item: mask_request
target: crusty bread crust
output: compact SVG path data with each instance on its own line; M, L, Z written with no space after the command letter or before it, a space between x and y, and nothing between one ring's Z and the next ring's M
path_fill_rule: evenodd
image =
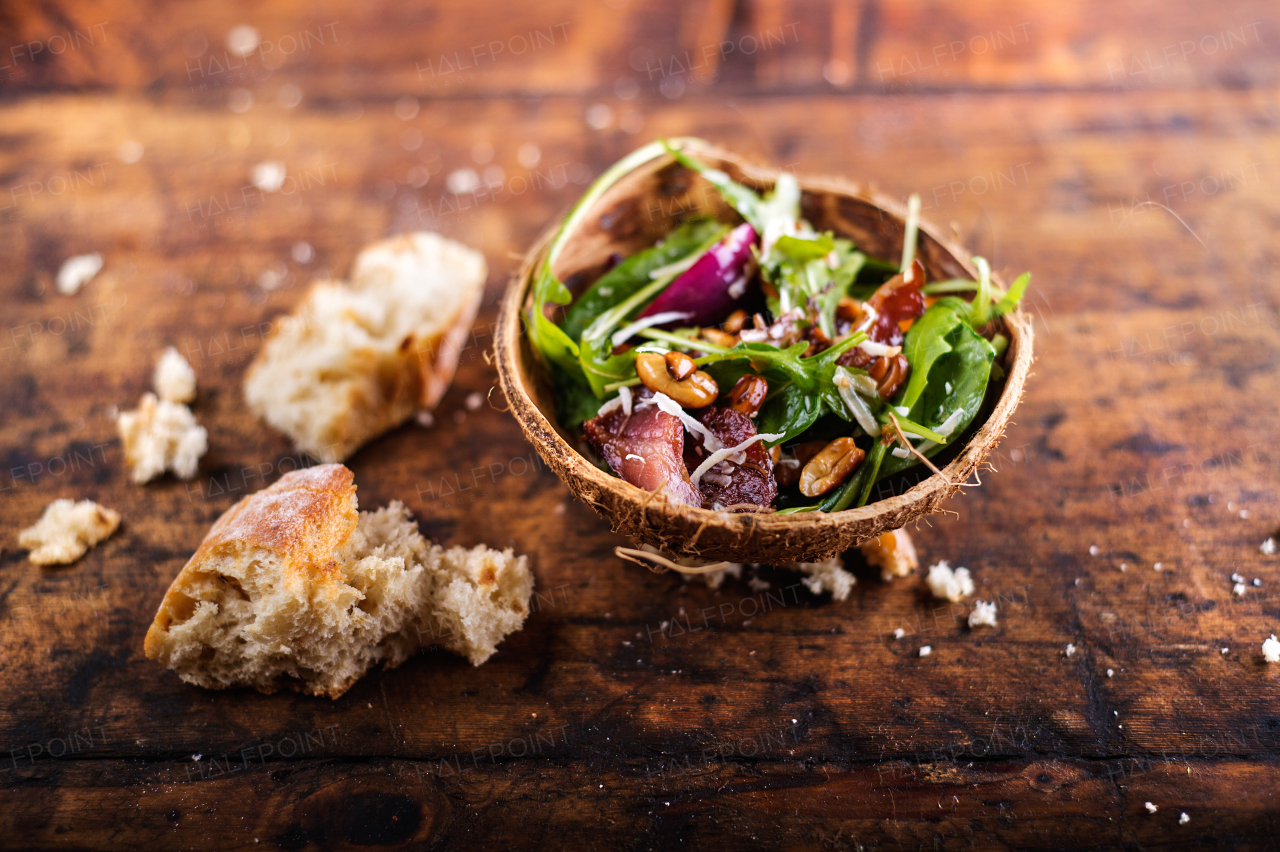
M190 598L184 593L194 575L215 555L257 547L280 555L285 574L313 586L320 597L335 599L342 576L340 563L333 557L349 539L358 519L353 472L341 465L328 464L290 472L268 488L243 498L218 518L199 547L170 586L145 639L143 648L148 659L158 659L168 638L168 626L187 617Z

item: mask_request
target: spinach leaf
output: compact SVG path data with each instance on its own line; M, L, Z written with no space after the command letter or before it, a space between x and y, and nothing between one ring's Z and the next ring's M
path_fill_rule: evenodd
M709 242L714 244L729 228L713 220L704 218L686 222L670 232L664 240L654 247L639 252L627 258L602 276L575 301L566 313L562 328L571 339L579 341L584 330L604 311L624 300L652 281L651 273L687 257Z
M904 351L912 362L912 376L907 386L893 402L896 407L909 407L907 417L928 429L937 430L957 411L962 412L958 419L952 421L949 436L959 436L968 428L981 407L995 356L994 348L970 326L961 312L951 303L953 296L935 303L910 330L904 343ZM882 479L917 464L918 460L913 454L903 459L891 454L885 458L877 478ZM925 457L935 454L943 446L930 440L916 446ZM913 360L912 352L921 360Z

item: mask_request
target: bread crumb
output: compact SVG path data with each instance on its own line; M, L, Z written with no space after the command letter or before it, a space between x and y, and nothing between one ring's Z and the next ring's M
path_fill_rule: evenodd
M1264 660L1269 663L1280 663L1280 641L1278 641L1276 635L1272 634L1268 639L1263 641L1262 648Z
M1238 597L1242 597L1246 594L1247 588L1242 582L1236 582L1232 590L1234 595Z
M1114 675L1114 669L1110 668L1106 669L1106 674L1108 678L1112 678Z
M748 578L748 584L753 592L760 592L769 590L771 588L771 584L767 581L757 576L754 575Z
M1220 653L1224 655L1228 653L1229 653L1229 647L1223 647L1220 649Z
M926 581L932 593L935 598L957 602L974 593L975 587L967 568L961 567L953 571L946 559L930 566Z
M199 458L207 451L207 430L198 425L192 412L183 404L158 399L154 393L147 393L142 396L138 410L118 413L117 424L128 463L132 469L132 478L135 483L145 483L169 470L182 480L190 479L196 474Z
M920 646L918 653L920 657L926 657L932 654L932 648L930 645Z
M189 362L173 346L169 346L162 353L156 365L153 376L153 385L159 398L170 402L181 403L190 403L196 397L196 374Z
M1190 819L1189 815L1185 812L1181 812L1178 822L1181 825L1188 823Z
M1236 583L1243 583L1245 578L1237 572L1233 572L1231 576L1231 580Z
M834 601L846 601L857 580L852 574L844 570L842 560L838 555L822 562L812 563L792 563L785 567L809 576L801 577L801 581L811 593L816 595L825 592L830 592Z
M1163 563L1157 562L1153 564L1153 569L1158 572L1161 572L1163 569Z
M246 374L243 391L250 408L274 427L288 435L297 447L328 463L344 459L369 440L404 423L422 409L434 409L451 382L483 292L487 268L482 254L431 232L415 232L374 243L359 253L353 266L351 283L328 281L314 283L293 313L277 324Z
M900 640L906 636L904 628L894 628L893 635L896 640Z
M905 529L889 531L858 546L859 550L870 565L881 568L881 580L887 582L896 577L906 577L914 573L919 566L917 553L911 538Z
M1157 812L1158 807L1151 802L1144 802L1144 806L1149 813L1153 814Z
M87 550L108 537L118 528L120 517L118 513L89 500L58 499L48 505L36 523L20 532L18 545L30 551L29 560L38 565L70 564L85 554Z
M1267 555L1276 555L1278 548L1275 536L1267 538L1261 545L1259 549L1262 554Z
M254 165L251 175L251 180L254 186L265 193L271 193L281 190L287 175L285 164L278 161L265 161Z
M1258 578L1254 578L1252 581L1252 585L1255 587L1262 587L1262 581Z
M736 579L741 577L742 571L744 566L740 563L729 563L724 568L697 574L682 574L683 581L687 583L696 579L704 582L711 590L718 590L726 578L731 577ZM640 549L648 549L643 545Z
M467 410L472 411L478 410L483 403L484 395L477 391L469 394L466 398L464 403Z
M1091 545L1089 548L1089 554L1092 556L1098 556L1100 552L1100 548L1096 545Z
M72 295L78 292L80 288L98 274L103 265L103 258L98 252L70 257L61 265L56 277L56 290L65 295Z
M1065 656L1069 658L1075 654L1077 649L1075 645L1071 643L1068 643L1065 648Z
M993 627L997 626L997 606L994 601L989 603L980 600L975 602L975 607L968 617L968 624L971 629L983 626L988 626Z

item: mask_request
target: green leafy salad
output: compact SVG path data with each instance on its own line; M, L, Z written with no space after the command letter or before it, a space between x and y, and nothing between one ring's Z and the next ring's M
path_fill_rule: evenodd
M921 463L936 471L930 458L961 438L979 413L990 382L1004 378L997 360L1009 343L996 319L1018 306L1031 277L1025 272L1005 291L992 281L988 262L975 256L978 280L929 281L916 255L920 199L911 196L901 259L871 258L849 239L817 230L800 216L801 189L793 176L782 173L769 193L759 194L687 153L705 145L699 139L658 141L636 151L606 171L569 213L537 270L524 326L555 392L560 425L579 436L582 453L624 480L678 503L725 511L833 512L867 503L875 483ZM657 244L617 262L575 297L553 271L564 246L598 199L623 176L653 159L671 157L709 182L738 215L732 223L696 217L683 220Z

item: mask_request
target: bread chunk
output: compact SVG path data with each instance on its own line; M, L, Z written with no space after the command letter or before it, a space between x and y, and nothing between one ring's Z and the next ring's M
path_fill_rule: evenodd
M193 413L183 404L158 399L154 393L145 393L141 399L138 410L120 413L117 418L117 425L128 463L132 469L132 478L135 483L145 483L169 470L182 480L191 479L197 471L199 458L207 451L207 430L197 424Z
M153 383L155 390L160 399L178 403L188 403L194 400L196 395L196 376L191 364L171 345L164 350L154 370Z
M859 550L870 565L881 568L881 579L886 582L896 577L906 577L914 573L918 567L918 557L911 538L904 528L887 532L860 545Z
M249 368L244 386L247 403L258 415L290 437L298 449L328 463L343 460L369 440L405 422L416 410L433 408L447 390L482 295L487 269L482 254L432 233L416 231L366 246L354 263L351 283L328 281L315 283L294 312L278 324Z
M28 558L31 562L40 565L69 564L83 556L87 550L108 537L118 528L120 517L118 513L89 500L74 501L69 499L59 499L49 504L36 524L21 531L19 535L20 546L31 551Z
M424 645L441 644L478 664L485 661L504 637L523 625L534 580L525 559L481 549L447 551L424 540L402 503L394 502L380 510L359 512L351 470L333 463L289 473L269 487L245 498L222 515L169 589L145 638L145 654L175 670L183 680L209 688L248 686L269 694L282 687L336 699L372 666L396 667Z

